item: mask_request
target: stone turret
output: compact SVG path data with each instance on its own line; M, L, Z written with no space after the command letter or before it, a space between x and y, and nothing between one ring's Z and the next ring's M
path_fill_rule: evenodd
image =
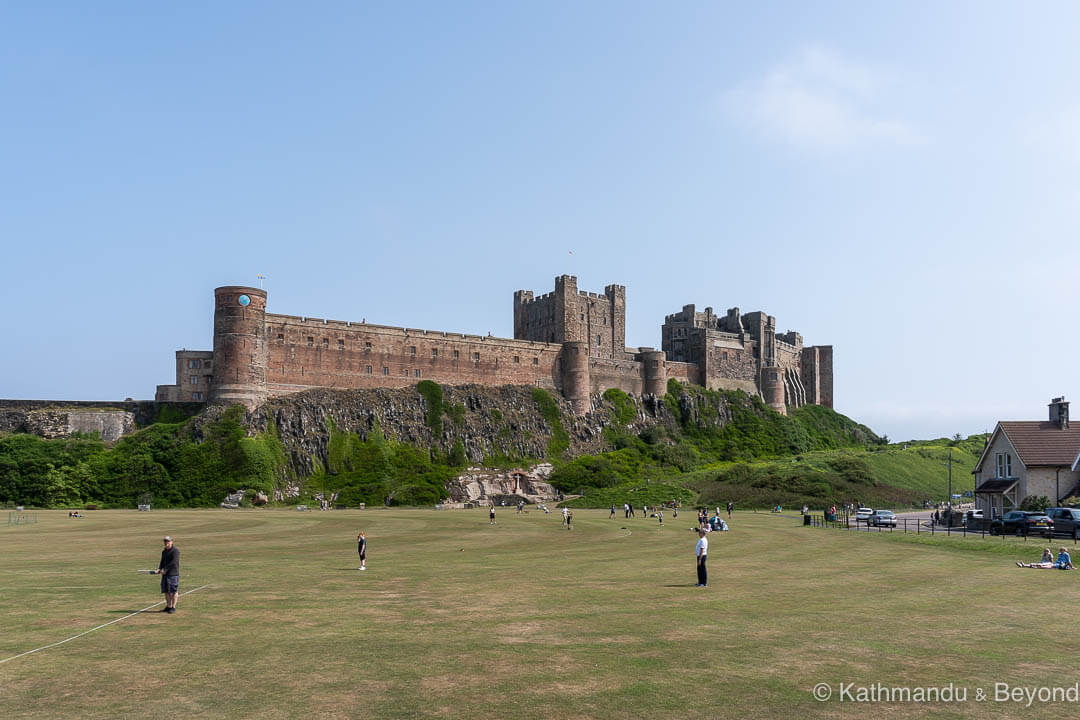
M639 355L643 370L643 394L650 394L660 396L666 393L667 379L664 351L648 350L642 350Z
M215 404L242 404L251 409L263 402L267 396L266 383L268 356L265 334L265 314L267 295L263 289L242 286L223 286L215 289L213 368L208 401Z
M772 409L782 414L786 414L785 393L785 372L783 368L776 366L766 366L761 368L760 387L764 402Z
M582 341L571 341L563 344L560 357L561 371L562 393L571 403L575 412L581 414L587 412L590 408L590 387L591 383L589 363L589 351L588 344Z

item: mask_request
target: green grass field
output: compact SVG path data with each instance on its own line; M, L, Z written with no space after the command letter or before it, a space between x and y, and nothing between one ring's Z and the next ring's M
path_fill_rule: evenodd
M91 512L75 521L61 511L40 511L38 524L0 528L0 694L4 711L16 717L444 718L1045 717L1071 717L1076 702L994 702L995 683L1033 687L1074 685L1080 640L1068 630L1080 572L1020 570L1013 561L1038 559L1040 542L1015 539L948 539L803 528L796 518L736 512L730 533L710 535L710 588L695 588L691 510L658 529L655 520L607 520L607 511L577 510L572 533L562 528L559 516L501 510L493 528L484 510L264 511ZM158 579L134 571L156 566L163 534L173 535L182 555L182 592L209 585L180 599L178 614L140 613L64 644L5 662L9 657L60 641L159 601ZM860 703L839 699L841 683L911 688L953 686L969 693L965 703ZM360 528L369 535L368 571L359 573L354 538ZM810 691L819 682L831 686L833 699L819 703Z

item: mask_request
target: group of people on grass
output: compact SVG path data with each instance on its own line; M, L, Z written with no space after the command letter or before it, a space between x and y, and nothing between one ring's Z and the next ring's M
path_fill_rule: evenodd
M725 520L720 517L719 506L715 514L710 517L707 509L700 510L698 514L698 529L704 532L725 531L729 529Z
M1075 569L1071 561L1071 557L1065 547L1060 547L1056 559L1048 546L1043 551L1042 557L1039 562L1033 563L1025 563L1017 561L1017 567L1036 569L1053 569L1070 570Z

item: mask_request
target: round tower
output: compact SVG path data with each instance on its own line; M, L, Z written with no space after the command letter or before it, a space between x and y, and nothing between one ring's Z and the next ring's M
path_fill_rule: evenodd
M767 406L781 414L786 414L784 369L777 366L766 366L761 368L761 379L760 386L763 399Z
M251 409L263 402L267 395L266 385L268 350L265 340L265 313L267 294L263 289L243 286L224 286L215 289L214 335L213 340L214 364L209 393L209 402L219 404L242 404Z
M663 351L648 350L641 353L641 360L643 368L643 386L642 393L662 396L667 392L666 356Z
M562 393L571 403L575 412L579 414L585 414L590 408L590 383L589 356L588 343L581 341L563 342L561 354L561 369Z

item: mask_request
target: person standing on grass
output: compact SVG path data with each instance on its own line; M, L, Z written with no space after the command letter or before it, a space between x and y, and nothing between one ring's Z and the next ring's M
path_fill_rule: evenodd
M658 509L656 514L659 522L659 525L662 529L663 523L663 514L662 510Z
M495 514L495 507L493 502L489 507L489 525L496 525Z
M730 519L732 514L733 508L733 502L729 501L726 507L727 513Z
M172 614L176 612L176 605L178 597L178 588L180 572L180 559L179 550L174 545L170 535L163 538L164 545L157 574L162 575L161 584L161 591L166 597L166 606L160 611Z
M568 509L565 505L563 508L562 506L562 522L563 524L567 524L568 514Z
M609 519L615 518L616 514L615 505L616 504L612 503L610 508L610 512Z
M568 530L572 530L572 525L573 515L572 511L564 509L566 513L565 518L566 525Z
M366 534L362 531L357 535L358 551L361 563L359 570L366 570L366 547L367 543L366 538Z
M698 583L695 587L707 587L707 574L706 563L708 547L708 543L704 529L698 529L699 539L696 546L696 566Z

